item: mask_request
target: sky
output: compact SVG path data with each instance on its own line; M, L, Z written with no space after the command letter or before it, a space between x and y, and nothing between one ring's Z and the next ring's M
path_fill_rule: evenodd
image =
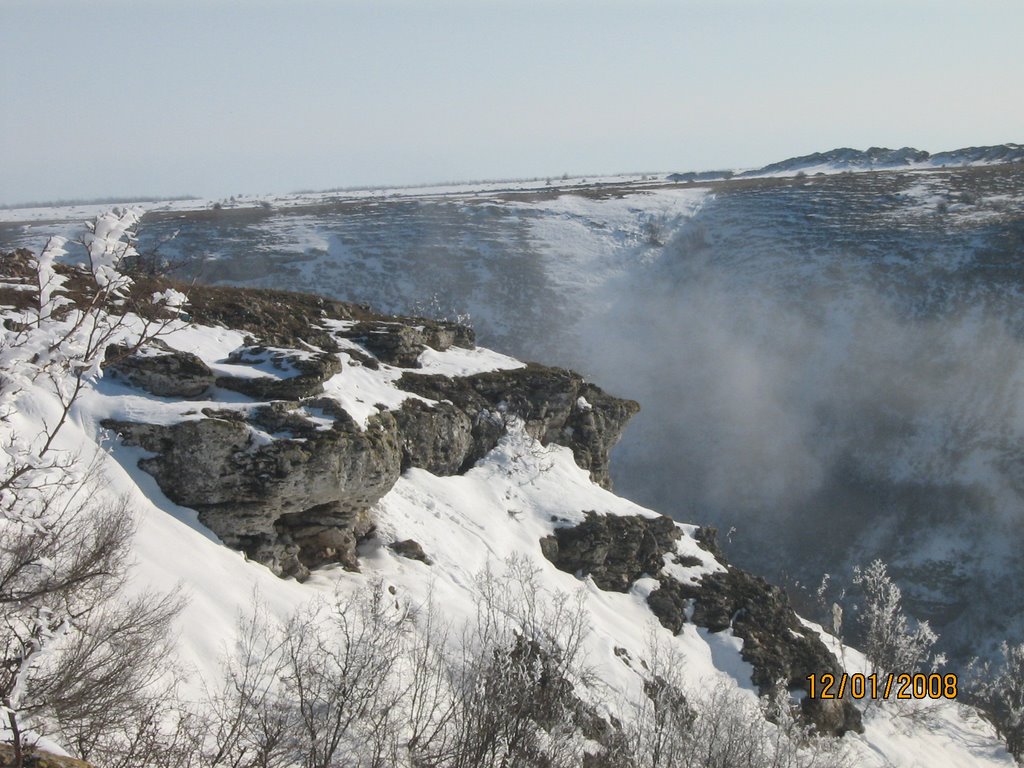
M245 0L0 0L0 204L79 198L283 193L303 189L573 175L745 168L839 146L913 146L933 152L973 145L1024 142L1024 55L1019 51L1024 8L1020 0L675 0L403 0Z

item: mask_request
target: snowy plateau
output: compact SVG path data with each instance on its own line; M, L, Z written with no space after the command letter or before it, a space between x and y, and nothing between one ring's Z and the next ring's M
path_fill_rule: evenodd
M0 211L5 329L2 398L6 477L62 472L87 484L91 504L128 503L136 521L126 595L179 595L166 666L177 670L178 698L200 719L218 711L217 688L258 636L269 659L278 628L299 627L336 649L339 614L351 640L372 623L393 656L378 671L383 686L344 730L320 765L475 765L451 744L464 744L472 715L495 707L499 737L481 747L476 765L663 765L1014 766L991 726L972 708L954 701L832 701L808 697L808 674L871 672L867 658L800 614L825 572L841 590L853 566L879 556L888 562L914 614L931 619L954 668L1022 636L1021 476L1021 255L1024 250L1024 173L1018 144L931 156L827 153L724 178L671 180L665 174L139 204L137 251L176 278L127 277L104 258L127 246L135 215L81 206ZM533 687L529 706L484 686L502 660ZM81 754L51 714L26 723L53 753ZM674 762L653 756L668 711L691 733ZM297 705L296 674L276 671L266 684L278 713ZM210 759L216 728L192 755L196 765L260 763ZM44 638L56 654L74 633L62 624ZM90 295L105 291L86 325L74 325ZM297 708L296 730L324 712ZM748 570L787 584L792 598ZM46 491L41 481L20 491L26 498ZM361 648L368 670L382 651Z

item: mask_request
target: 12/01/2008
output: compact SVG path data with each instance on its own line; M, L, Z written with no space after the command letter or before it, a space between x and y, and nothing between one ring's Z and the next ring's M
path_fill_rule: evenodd
M876 699L956 699L958 692L957 674L893 673L879 674L843 673L838 675L830 673L808 675L809 688L808 693L811 698L830 699L841 699L847 696L858 700L867 698Z

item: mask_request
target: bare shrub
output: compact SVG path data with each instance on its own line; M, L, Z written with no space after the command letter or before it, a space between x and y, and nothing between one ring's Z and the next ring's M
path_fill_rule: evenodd
M421 768L467 768L479 766L580 766L585 756L580 731L589 714L576 694L577 687L592 684L592 674L584 663L583 642L587 629L581 594L572 595L543 588L538 571L524 558L511 558L500 575L489 565L476 577L476 613L453 644L449 627L437 624L437 616L428 608L413 647L410 684L405 693L403 710L410 725L407 746L412 764Z
M283 648L285 662L282 677L285 695L297 705L300 735L306 768L328 768L342 744L354 753L359 747L369 752L368 758L352 765L382 766L391 765L390 753L395 749L395 724L390 717L398 697L394 676L409 623L409 613L388 601L382 582L374 582L367 596L338 599L325 617L319 605L296 614L286 627Z
M455 746L450 764L458 768L482 765L578 765L582 751L574 739L580 714L573 688L590 683L591 675L584 663L583 642L587 629L581 592L574 596L560 592L548 593L541 585L538 571L525 558L508 559L504 574L498 575L489 566L477 576L477 615L462 637L461 655L453 672Z
M220 688L209 696L205 762L210 765L269 767L300 765L306 768L331 768L344 753L347 766L375 768L395 765L399 747L400 724L396 718L402 686L397 674L411 620L410 613L392 603L382 582L376 581L364 595L338 596L330 606L314 601L283 622L275 622L258 606L240 624L240 639L233 653L223 661L224 676Z
M178 601L158 595L122 597L134 524L127 501L112 501L100 492L99 462L68 448L64 433L76 402L98 374L107 345L130 336L136 348L164 330L174 313L161 313L168 303L182 297L174 292L144 300L148 312L129 314L129 308L142 309L130 296L131 280L117 270L123 259L134 253L131 230L138 218L132 211L114 211L97 218L79 242L88 262L86 269L70 270L57 264L65 252L63 238L52 238L37 258L23 252L7 259L13 279L25 284L17 306L2 307L3 331L0 341L0 578L0 708L7 722L17 768L23 766L26 727L36 734L52 734L86 754L120 742L118 733L140 745L143 733L156 733L142 722L155 722L153 699L167 654L170 623L181 607ZM24 412L43 414L27 420Z
M455 749L452 721L456 713L456 700L449 671L448 646L451 627L441 619L432 598L417 616L417 630L412 636L412 642L407 655L406 690L401 702L403 716L407 724L407 738L405 746L414 765L424 767L437 764L436 760L451 754Z
M207 695L206 707L207 717L203 724L206 738L205 764L211 766L282 768L290 765L299 747L295 735L298 727L296 711L285 703L279 680L284 668L283 649L283 626L274 622L263 605L256 600L249 615L239 617L239 635L234 647L222 660L223 677L218 688Z
M782 688L780 696L758 700L723 682L713 683L710 687L694 691L687 686L682 676L685 661L669 644L652 636L649 646L644 694L632 707L634 716L625 728L625 748L614 764L629 768L826 768L845 765L844 750L838 740L813 734L796 716L797 708Z
M20 754L24 725L38 734L50 735L85 758L97 751L112 752L126 745L117 735L137 730L142 720L152 720L153 704L170 655L171 623L182 607L181 602L168 596L145 594L132 598L120 597L134 527L127 502L108 504L80 499L94 490L90 477L77 486L59 485L26 517L0 525L0 681L0 694L16 754Z

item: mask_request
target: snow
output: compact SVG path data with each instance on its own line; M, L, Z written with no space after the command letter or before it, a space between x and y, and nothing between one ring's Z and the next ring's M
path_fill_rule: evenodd
M298 209L311 206L321 206L346 200L403 199L425 199L467 195L495 196L510 192L544 192L554 187L558 189L588 189L619 184L652 185L659 183L658 174L628 174L565 177L556 180L536 179L448 183L389 188L356 188L334 191L241 195L231 199L193 198L142 203L130 200L123 201L120 205L164 213L180 213L209 210L218 205L223 210ZM0 209L0 222L30 224L48 227L52 233L55 224L77 222L76 231L81 231L82 222L91 220L110 212L112 203L40 206ZM312 229L306 229L306 235L293 237L293 251L300 253L325 247L325 241ZM262 222L261 226L275 226Z
M756 686L752 683L753 666L742 659L740 655L743 645L743 639L734 635L731 628L713 634L704 628L695 628L703 641L707 644L711 654L711 663L717 668L729 675L739 687L756 693Z
M460 377L492 371L516 369L525 367L525 363L505 355L483 348L467 349L453 346L442 352L428 348L418 357L421 373Z
M1017 765L1003 748L993 742L994 733L991 725L980 718L976 711L948 700L928 701L901 701L874 701L867 707L863 721L865 734L847 734L854 747L861 766L865 768L886 768L893 766L912 768L930 768L937 765L943 768L969 768L986 765L1013 768ZM817 624L803 619L803 624L817 633L848 673L869 674L872 670L869 662L862 653L841 643Z
M219 660L238 635L238 618L259 598L271 615L282 618L317 595L364 590L370 579L381 578L401 604L416 607L434 601L456 627L475 616L476 576L484 569L502 570L514 556L534 567L549 590L580 594L590 623L585 645L587 661L602 684L602 691L580 690L585 699L633 702L643 695L642 660L648 655L652 636L686 659L679 672L691 693L726 684L754 702L751 668L740 656L742 641L729 630L714 634L688 623L675 637L652 617L645 598L659 584L651 573L625 593L602 591L590 580L560 571L542 555L539 542L559 526L583 521L587 509L603 515L657 515L594 484L566 447L542 446L515 423L495 448L462 476L439 477L419 468L408 469L372 510L377 532L360 550L361 574L325 567L304 584L281 578L222 545L191 510L172 504L137 463L145 453L120 443L99 426L110 417L156 424L198 417L203 407L239 406L245 400L214 388L203 400L179 402L147 395L102 377L77 403L71 420L59 437L59 449L84 452L93 444L101 449L97 500L127 498L139 519L129 589L137 593L152 590L182 594L189 602L178 622L177 661L190 671L188 696L199 697L204 684L219 678ZM848 735L857 766L1012 766L987 724L962 714L954 703L939 703L930 727L916 726L887 704L875 707L865 720L865 735ZM394 385L405 369L382 364L373 370L348 355L355 343L340 339L342 371L326 381L323 389L364 427L379 407L396 408L411 396ZM227 358L246 344L242 333L177 321L160 337L171 347L195 353L217 372L251 368L253 375L282 375L270 360L275 353L301 356L311 351L271 349L252 366L228 365ZM648 197L607 201L558 200L541 204L560 209L568 231L559 246L567 248L577 228L619 227L623 241L633 237L624 222L635 218L634 206L652 203ZM460 375L519 367L522 363L498 353L452 347L444 352L428 349L420 357L421 372ZM10 428L37 435L41 423L54 423L59 407L52 395L33 383L22 394L21 407L10 414ZM694 540L694 526L681 525L677 554L698 559L699 565L681 566L667 558L661 573L688 581L725 568ZM701 195L682 194L657 203L652 210L682 215L700 205ZM407 539L418 541L433 562L432 566L397 555L386 544ZM839 644L811 624L850 671L864 670L864 656ZM329 428L331 419L314 408L303 409L318 428ZM95 232L98 241L117 230L120 222L111 221ZM593 407L582 397L576 405L583 410Z
M703 188L670 189L647 192L639 192L602 198L563 193L555 199L507 203L506 208L523 211L539 248L546 256L551 281L561 288L560 293L576 302L592 301L596 290L608 283L610 277L637 263L643 264L656 257L668 236L684 221L698 212L710 194Z
M382 364L375 370L363 365L343 351L340 355L343 367L342 372L324 381L324 394L339 403L364 430L370 417L379 413L378 404L386 409L398 409L405 400L412 398L432 402L424 398L398 389L393 385L403 374L403 369Z
M282 380L295 377L303 373L292 361L307 361L313 359L315 353L305 350L286 349L270 346L250 347L237 350L232 358L224 362L214 362L216 372L226 375L247 378L267 378Z
M133 391L115 382L103 380L81 400L77 414L83 431L73 437L84 442L93 434L111 451L104 468L108 493L129 495L140 512L133 585L186 593L190 603L181 621L180 659L197 671L196 679L215 679L220 651L236 635L236 616L250 605L254 591L280 616L312 595L362 587L370 577L382 577L408 605L421 605L432 599L444 607L445 615L457 623L474 615L474 577L484 568L502 569L509 556L524 555L554 590L584 591L592 618L589 649L607 684L630 698L641 691L641 678L612 651L625 646L634 658L643 658L653 623L642 586L628 594L605 593L591 583L558 570L540 554L539 541L557 526L583 521L585 508L603 514L656 515L593 484L568 449L557 446L542 447L520 429L503 438L497 448L463 476L437 477L421 469L409 469L374 510L378 534L360 552L365 574L351 574L338 569L321 570L305 585L276 578L268 570L219 545L191 511L167 501L151 477L135 466L144 453L111 440L99 427L99 421L111 417L158 423L194 417L207 405L224 406L216 390L209 401L174 402ZM379 403L395 408L410 395L393 387L403 370L382 364L377 371L357 364L342 351L343 371L325 382L325 391L364 424ZM241 342L240 335L223 329L181 325L162 339L172 347L189 349L214 365ZM452 348L441 353L429 349L422 361L425 371L459 375L522 364L492 352ZM677 641L705 661L687 668L694 687L730 677L708 661L725 653L718 640L688 630ZM685 569L690 576L722 568L692 538L693 526L684 526L678 552L701 558L703 565ZM417 540L435 563L431 566L396 555L384 544L409 538ZM308 412L323 427L330 423L321 413Z
M201 327L177 320L160 339L172 347L182 351L192 352L209 364L221 360L226 360L231 353L245 346L246 333L219 327Z
M106 469L112 492L131 493L142 514L136 546L135 584L184 592L191 600L181 623L180 654L200 678L214 679L221 652L237 633L236 616L248 608L256 592L275 615L283 615L313 595L364 588L370 578L382 578L404 604L419 607L433 600L456 625L475 616L475 577L486 567L500 572L509 556L522 556L542 574L542 582L553 590L582 591L590 623L585 656L605 686L605 693L630 701L643 694L640 660L646 657L653 633L685 657L683 678L694 692L706 691L722 681L755 700L750 665L739 656L743 642L728 630L716 634L689 624L674 638L654 620L644 600L658 581L644 577L626 594L601 591L592 582L558 570L541 555L538 542L558 525L579 523L590 508L601 514L656 514L594 485L567 448L539 445L520 430L512 430L487 457L462 476L437 477L421 469L408 469L372 512L378 523L376 536L361 548L362 575L335 569L319 570L306 585L278 579L266 569L217 544L189 512L170 504L147 475L134 467L139 451L117 446ZM881 706L867 717L865 736L847 735L859 766L909 765L934 766L1012 765L983 721L962 719L954 704L944 704L936 724L927 729L912 728ZM376 411L376 401L394 408L408 396L392 386L402 370L383 365L376 371L347 361L341 374L328 381L327 390L359 419ZM425 353L424 367L431 372L472 372L507 358L457 349ZM701 558L700 566L683 567L666 562L665 573L689 580L724 568L692 539L693 527L683 525L678 554ZM239 340L222 329L183 328L192 348L217 358ZM430 566L395 554L386 543L414 538L434 563ZM152 415L162 406L152 399L148 413L141 404L149 398L108 391L103 397L132 402L135 417ZM106 412L92 399L84 401L81 416L87 433ZM848 669L858 669L863 657L845 648ZM169 344L182 343L172 335Z

